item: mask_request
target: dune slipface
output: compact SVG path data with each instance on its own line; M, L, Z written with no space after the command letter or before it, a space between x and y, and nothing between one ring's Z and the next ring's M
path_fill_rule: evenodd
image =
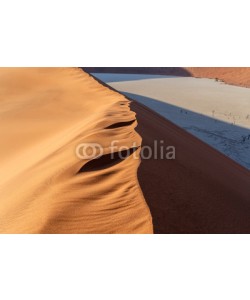
M130 110L129 101L123 96L103 86L82 70L75 68L0 68L0 136L1 140L0 197L0 233L152 233L152 225L151 216L139 186L137 178L137 171L140 161L137 157L140 150L141 137L135 131L136 124L135 113ZM82 143L99 143L103 148L103 155L97 159L89 158L82 159L76 155L77 146ZM110 152L110 145L113 140L117 141L116 145L131 148L130 155L124 159L111 159ZM138 147L134 147L135 142Z
M155 233L196 234L201 233L205 234L212 233L250 233L250 171L235 162L189 133L169 121L142 104L132 101L131 108L137 113L138 123L138 131L143 139L143 146L154 147L154 141L166 141L167 145L173 145L176 150L176 156L174 160L160 159L144 159L139 170L139 181L152 214Z

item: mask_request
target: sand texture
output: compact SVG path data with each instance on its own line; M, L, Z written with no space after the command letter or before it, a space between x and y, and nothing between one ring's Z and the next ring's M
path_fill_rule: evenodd
M185 69L190 72L192 76L196 77L205 78L216 78L225 82L225 83L240 86L246 87L250 87L250 67L190 67Z
M122 160L110 161L110 144L112 140L118 140L120 145L130 148L135 141L140 146L141 138L135 130L137 123L134 112L130 110L129 101L123 96L103 86L82 70L75 68L0 68L0 99L1 103L0 112L1 165L0 172L0 233L152 233L152 225L150 213L139 186L137 178L137 171L140 161L132 155ZM76 148L80 143L99 143L105 148L103 156L96 160L78 158L75 152ZM140 147L134 151L141 151Z
M130 107L137 113L138 125L138 131L143 139L143 146L154 147L154 140L165 140L168 145L174 145L176 149L176 156L175 160L149 159L143 160L139 170L139 182L152 214L155 233L250 233L250 172L246 169L187 132L145 106L134 101Z

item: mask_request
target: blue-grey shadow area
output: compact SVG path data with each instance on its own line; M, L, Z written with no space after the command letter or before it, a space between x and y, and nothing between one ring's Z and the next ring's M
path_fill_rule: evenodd
M89 73L101 73L132 74L136 74L167 75L176 76L189 77L193 75L185 68L181 67L82 67L83 70Z
M146 106L158 113L168 120L184 129L206 143L249 170L250 168L250 129L236 125L238 124L224 122L220 120L216 119L216 111L211 111L211 117L207 116L164 102L151 98L135 94L122 92L124 95L131 99L133 99ZM248 116L248 112L246 112L246 119L249 118L249 126L250 124L250 119Z
M100 80L107 83L116 82L135 81L149 79L174 78L177 76L167 75L163 75L143 74L129 74L109 73L90 73L94 76Z

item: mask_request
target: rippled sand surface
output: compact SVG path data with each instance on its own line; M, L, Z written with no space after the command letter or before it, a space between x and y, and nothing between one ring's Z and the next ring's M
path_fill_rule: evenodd
M110 159L110 145L113 140L117 140L119 145L131 148L135 142L139 146L142 140L135 130L137 123L134 112L130 110L129 101L123 96L103 86L82 70L75 68L0 68L0 136L1 142L0 157L1 161L0 176L0 233L152 233L152 227L151 216L139 186L137 178L137 171L140 161L132 155L124 159L119 159L114 161ZM80 159L76 154L76 147L82 143L99 143L104 149L104 153L98 160L88 159ZM140 147L135 150L140 152Z

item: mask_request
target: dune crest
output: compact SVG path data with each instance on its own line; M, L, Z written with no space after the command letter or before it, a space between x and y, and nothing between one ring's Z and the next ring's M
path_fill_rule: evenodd
M151 216L137 180L137 171L140 160L133 157L132 152L140 153L141 138L135 130L137 124L134 112L130 111L130 101L123 96L103 86L89 75L78 68L0 68L0 99L1 103L0 112L0 136L2 143L1 151L0 188L0 233L153 233ZM82 143L99 143L104 149L102 155L99 159L80 159L75 153L77 146ZM110 159L110 144L115 140L117 144L131 149L130 155L124 159ZM138 147L133 149L135 142Z

